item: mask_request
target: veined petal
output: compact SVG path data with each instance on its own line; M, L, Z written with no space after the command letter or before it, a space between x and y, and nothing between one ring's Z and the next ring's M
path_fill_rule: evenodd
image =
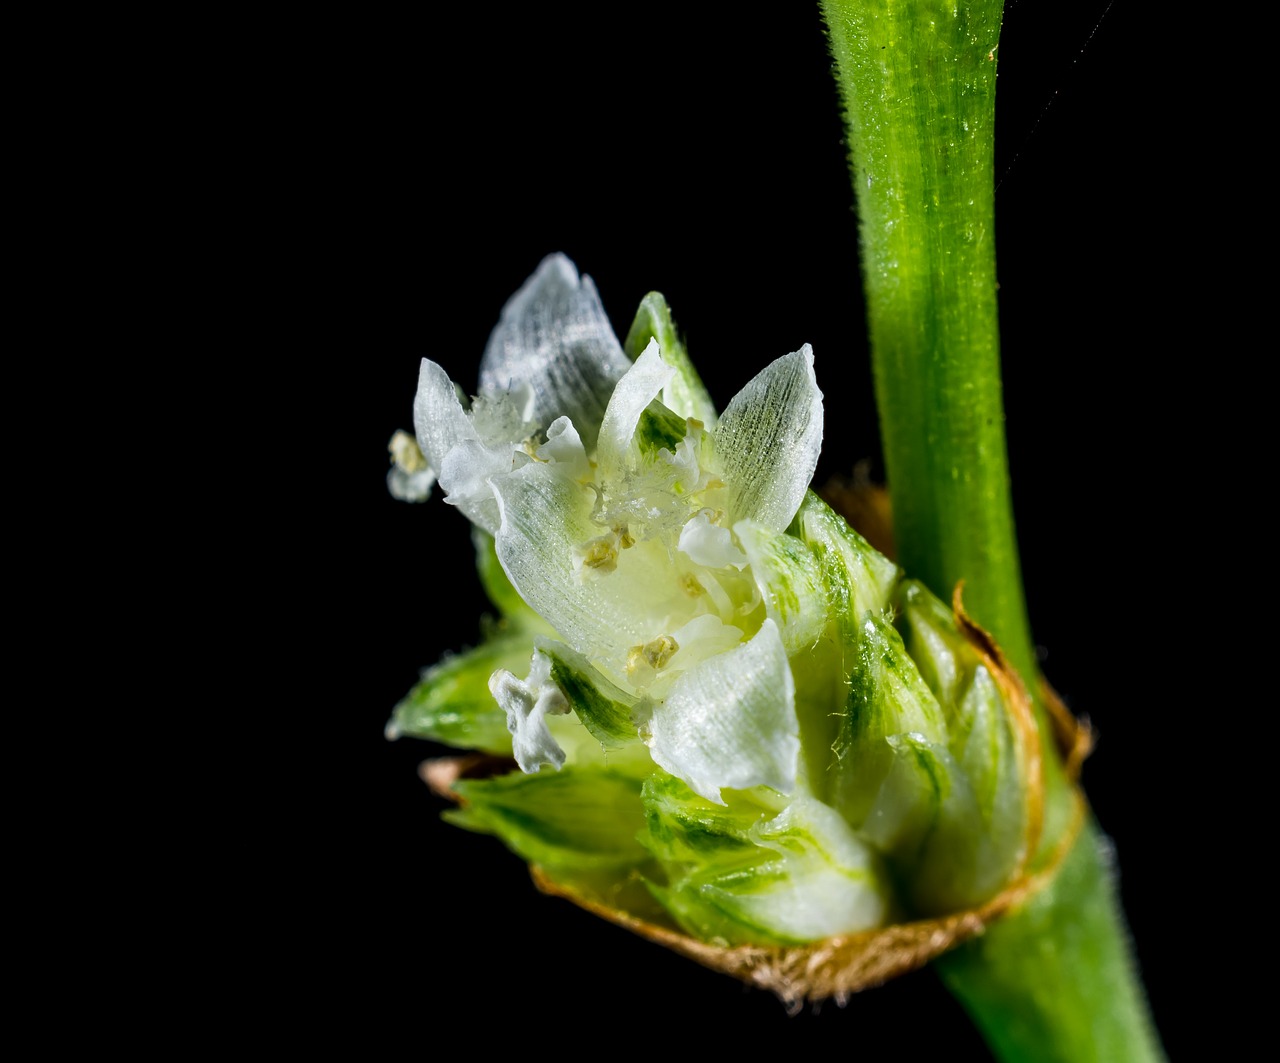
M677 371L662 359L657 343L652 339L643 353L617 383L600 426L597 450L597 462L601 477L608 479L634 464L638 452L635 442L636 431L644 410L658 396Z
M761 785L789 794L795 786L797 756L800 748L794 698L794 683L777 626L768 618L753 638L732 651L717 654L678 678L664 702L655 706L650 723L649 748L655 762L707 799L723 805L721 788L744 789Z
M589 450L594 447L596 434L615 384L631 366L605 314L592 279L580 276L574 264L561 253L547 256L523 286L508 300L489 339L480 368L480 394L493 395L527 383L534 392L532 420L545 426L560 416L570 416Z
M677 610L681 623L696 607L671 574L659 544L636 544L629 549L611 548L615 571L593 571L579 559L582 545L607 538L591 517L595 494L590 488L569 479L555 464L531 463L492 481L502 520L496 538L497 553L512 583L523 599L557 631L563 640L598 665L602 665L615 681L624 676L629 650L664 633L663 622Z
M729 490L729 510L736 519L751 519L778 533L786 529L799 507L817 466L823 430L822 392L817 387L811 346L806 344L798 351L776 360L754 378L730 401L715 431L716 460Z
M476 440L467 440L452 448L445 457L440 470L439 483L445 494L445 502L457 507L475 524L491 534L496 532L499 522L499 513L490 483L490 478L511 471L514 459L514 448L491 448Z
M479 435L459 400L456 387L442 367L425 357L421 363L418 387L414 403L414 425L417 442L427 462L438 474L449 451L464 441L479 439Z

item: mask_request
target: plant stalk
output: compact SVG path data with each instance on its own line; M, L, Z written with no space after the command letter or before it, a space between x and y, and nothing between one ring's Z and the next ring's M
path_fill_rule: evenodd
M896 559L908 575L921 579L946 600L963 579L965 609L997 642L1034 694L1039 675L1025 602L1011 500L1001 381L994 224L994 147L996 76L1004 0L820 0L842 100L859 221L863 275L876 397L893 515ZM1002 1061L1155 1061L1164 1059L1134 967L1103 838L1090 819L1052 883L980 939L945 956L936 966ZM1071 821L1074 795L1046 739L1046 815L1043 856ZM1043 735L1049 734L1042 704L1037 704Z

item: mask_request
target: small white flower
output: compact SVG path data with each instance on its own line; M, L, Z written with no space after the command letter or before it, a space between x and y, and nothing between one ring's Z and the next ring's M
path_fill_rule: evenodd
M737 526L760 553L759 539L781 535L795 516L817 465L822 433L822 402L809 345L770 364L739 393L713 425L662 404L678 369L664 361L656 340L628 364L585 277L579 287L568 261L553 256L510 303L484 357L481 398L466 412L442 369L425 359L414 413L418 440L449 501L495 537L497 554L516 591L572 648L637 704L636 721L655 762L710 800L721 801L720 789L764 785L788 793L795 786L799 743L794 687L781 630L769 614ZM507 712L521 767L560 766L564 756L545 727L545 713L565 711L537 654L527 681L496 674L490 687ZM558 301L572 307L568 324L546 308Z
M505 306L481 361L479 394L466 409L455 386L438 363L423 359L414 407L414 423L418 443L448 500L486 531L495 533L499 515L487 481L529 458L529 447L536 432L545 429L551 457L556 454L551 424L563 415L578 432L587 431L586 445L594 445L594 432L615 385L630 365L603 310L592 279L579 276L573 264L562 255L550 255Z

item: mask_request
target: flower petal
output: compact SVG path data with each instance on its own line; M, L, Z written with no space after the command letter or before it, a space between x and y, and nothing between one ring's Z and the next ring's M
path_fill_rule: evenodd
M724 480L730 486L729 509L735 519L752 519L778 533L786 529L799 507L817 465L823 430L822 394L815 381L812 349L807 343L798 351L778 359L754 378L729 403L715 431L716 454Z
M655 707L650 722L649 746L654 762L683 781L699 795L722 805L721 788L743 789L763 785L788 794L794 789L799 741L794 696L794 683L777 626L768 618L754 637L734 650L716 655L677 679L665 701Z
M438 474L449 451L462 442L479 439L479 435L462 405L456 387L443 368L425 357L421 363L418 387L414 402L414 423L417 442L428 464Z
M596 434L615 384L631 365L609 322L591 278L579 275L573 263L561 253L547 256L524 285L508 300L489 339L480 368L480 395L494 395L528 383L534 392L532 419L543 428L559 416L570 416L590 451L594 446Z
M590 519L596 493L571 479L556 464L531 463L492 481L502 519L495 541L501 563L521 597L557 631L562 639L618 681L624 679L629 650L664 633L662 622L676 614L682 624L696 606L672 576L665 550L658 543L642 543L616 551L616 571L588 571L580 561L580 547L602 537L602 528Z
M607 479L634 465L638 454L635 438L640 419L645 410L677 372L663 361L656 341L652 339L642 354L617 383L600 426L597 451L597 462L601 477Z

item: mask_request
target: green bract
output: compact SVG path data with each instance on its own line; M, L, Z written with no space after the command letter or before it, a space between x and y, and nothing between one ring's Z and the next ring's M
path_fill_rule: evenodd
M643 882L631 903L702 940L722 944L790 945L980 904L1005 886L1021 864L1027 834L1024 753L995 679L946 607L877 552L809 489L822 438L823 406L809 345L769 363L717 414L678 337L662 296L647 295L624 345L618 342L589 279L559 255L548 257L505 308L481 361L479 394L467 404L439 365L423 360L414 412L418 456L399 444L394 492L420 500L436 479L446 498L474 523L480 577L500 616L479 646L434 666L396 709L387 731L513 757L520 771L456 784L465 806L449 816L460 825L493 835L564 883Z

